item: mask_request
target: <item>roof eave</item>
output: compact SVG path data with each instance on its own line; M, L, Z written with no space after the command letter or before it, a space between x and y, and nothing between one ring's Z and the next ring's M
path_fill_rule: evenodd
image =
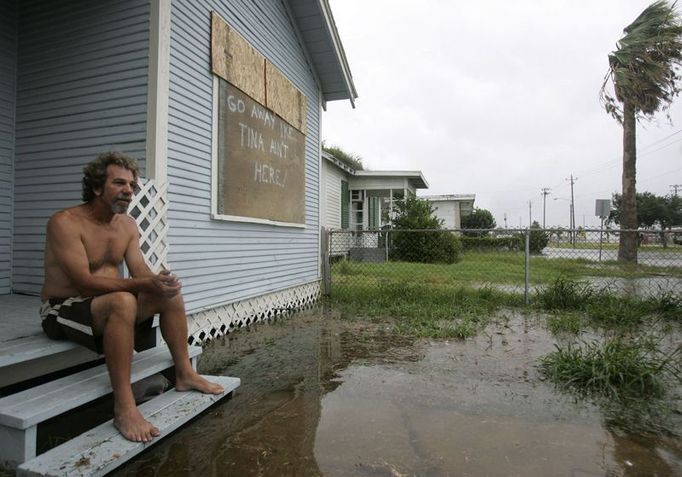
M343 76L347 94L352 106L355 107L354 100L358 97L348 62L333 16L328 0L317 0L321 10L323 18L327 27L336 56L337 61L341 69ZM331 101L334 98L324 98Z

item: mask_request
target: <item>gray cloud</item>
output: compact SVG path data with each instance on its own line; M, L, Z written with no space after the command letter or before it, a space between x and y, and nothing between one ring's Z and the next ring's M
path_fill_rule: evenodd
M541 187L553 188L547 204L547 224L567 226L568 203L560 199L570 197L568 175L575 174L576 223L595 226L594 200L620 190L621 127L600 108L598 92L607 69L607 56L614 48L624 29L650 2L641 0L505 1L472 2L437 0L418 2L379 0L331 0L331 5L360 96L354 111L347 102L331 102L322 120L323 139L361 156L370 169L421 170L431 185L429 193L476 193L478 206L491 210L500 225L506 212L510 226L528 222L528 200L532 201L534 220L542 221ZM669 125L661 114L656 122L638 126L638 189L663 194L670 192L669 184L682 183L682 133L671 137L682 125L680 98L670 111L675 126Z

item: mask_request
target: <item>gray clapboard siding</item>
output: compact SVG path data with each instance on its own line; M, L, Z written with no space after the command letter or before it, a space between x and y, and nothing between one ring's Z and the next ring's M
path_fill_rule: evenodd
M347 180L347 175L340 169L325 159L322 160L326 171L323 175L323 179L325 182L325 195L322 199L325 204L325 226L331 228L342 228L341 213L341 200L342 188L341 184L343 180Z
M0 68L0 295L7 294L11 291L11 269L12 255L11 248L12 226L12 214L13 171L15 128L16 63L17 59L17 31L16 2L3 0L0 4Z
M170 186L170 264L182 278L186 304L190 311L214 305L243 299L318 280L318 229L319 115L318 90L282 1L264 0L199 1L174 0L172 6L168 171ZM262 54L277 66L308 98L307 134L305 148L306 159L305 214L306 228L297 228L211 220L211 145L213 80L210 68L210 12L214 9L224 18Z
M45 224L50 215L59 209L80 203L80 184L83 166L101 152L112 149L125 151L137 157L144 171L146 127L149 27L149 0L115 0L104 2L93 2L86 0L68 0L57 2L42 0L23 0L18 7L19 40L16 121L15 168L15 223L13 241L16 252L13 264L13 289L18 292L38 294L42 280L42 260Z

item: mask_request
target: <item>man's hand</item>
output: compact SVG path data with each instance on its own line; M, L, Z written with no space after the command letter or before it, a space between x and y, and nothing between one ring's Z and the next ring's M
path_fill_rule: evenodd
M169 271L164 269L159 273L151 278L152 286L150 292L155 293L167 298L171 298L180 293L181 285L176 275L173 274Z

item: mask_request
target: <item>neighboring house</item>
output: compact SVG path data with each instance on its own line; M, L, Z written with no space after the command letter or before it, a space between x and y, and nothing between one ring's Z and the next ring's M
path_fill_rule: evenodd
M428 185L421 171L377 171L355 170L329 153L322 151L321 217L323 226L330 229L342 229L357 230L378 229L390 224L390 212L393 207L393 202L409 196L416 196L417 189L427 189Z
M443 228L448 229L461 229L461 217L471 214L473 210L473 206L475 199L475 194L449 194L445 195L429 195L419 197L429 201L433 206L435 216L443 221Z
M295 308L316 299L320 289L319 236L320 224L320 126L322 110L328 100L354 100L357 94L327 0L134 0L0 1L0 261L0 294L38 294L43 278L44 229L49 216L59 209L79 203L82 166L104 150L121 150L139 158L145 190L133 212L143 230L143 249L154 270L166 262L181 279L194 343L206 340L285 309ZM371 182L371 175L352 177Z

